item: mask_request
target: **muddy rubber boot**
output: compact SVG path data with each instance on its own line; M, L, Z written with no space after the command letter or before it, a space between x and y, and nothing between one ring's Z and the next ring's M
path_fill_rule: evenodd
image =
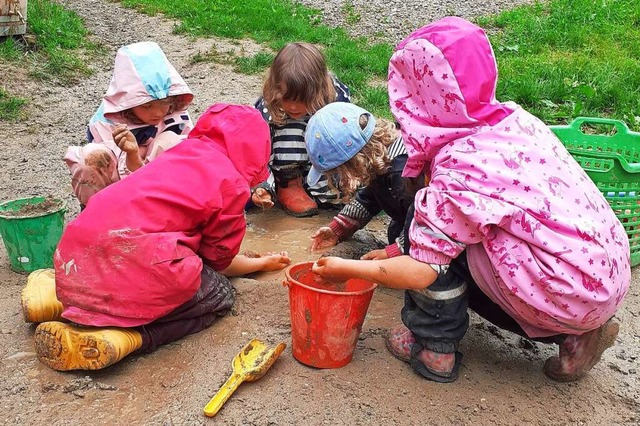
M450 382L456 379L461 357L458 353L440 353L425 349L420 350L416 348L415 359L411 359L413 346L417 341L410 330L402 324L390 328L387 338L385 340L386 346L393 356L403 361L411 364L413 369L428 379L440 382Z
M578 336L572 335L568 336L559 346L559 356L550 357L545 363L543 369L545 374L552 379L557 381L566 382L578 380L588 372L599 362L604 351L613 345L618 334L619 328L619 324L611 318L604 325L597 329Z
M142 344L142 337L140 333L132 329L120 328L89 328L77 327L64 323L54 321L40 324L37 328L35 334L35 346L38 357L41 362L51 368L59 371L78 370L98 370L114 364L132 352L140 348Z
M279 181L276 189L278 200L286 213L296 217L306 217L313 216L318 214L318 204L305 192L302 182L302 177L298 177L287 181Z
M23 316L25 322L37 323L42 322L60 320L63 309L62 303L57 300L55 288L55 274L53 269L42 269L32 272L28 277L27 284L21 294L21 301Z
M411 348L416 341L410 330L404 324L400 324L393 327L389 330L387 338L385 340L386 347L393 356L405 362L410 362Z

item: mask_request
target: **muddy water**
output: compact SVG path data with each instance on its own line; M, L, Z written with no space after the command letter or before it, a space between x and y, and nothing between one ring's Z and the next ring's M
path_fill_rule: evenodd
M287 251L292 259L292 263L315 260L321 256L324 251L310 252L311 236L319 227L328 225L337 211L321 211L318 216L306 218L297 218L287 215L277 207L263 212L258 210L249 212L247 216L247 231L242 246L242 251L251 250L260 253L272 251ZM375 219L366 227L373 232L384 230L385 226L382 220Z
M242 250L252 250L259 253L283 251L287 251L294 262L309 260L315 260L320 254L310 252L309 248L311 243L310 236L320 227L329 223L332 216L326 212L321 216L316 216L308 218L297 218L287 215L281 209L276 208L263 212L258 210L247 215L247 231L242 246Z

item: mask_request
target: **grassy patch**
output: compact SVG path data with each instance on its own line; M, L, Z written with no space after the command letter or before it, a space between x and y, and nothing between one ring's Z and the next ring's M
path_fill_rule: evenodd
M274 54L263 52L261 52L251 57L240 57L235 60L236 65L235 69L239 72L247 74L256 74L261 72L268 68L272 62L274 58Z
M4 89L0 88L0 120L17 120L21 115L23 107L26 105L26 101L21 98L12 96L7 92Z
M640 115L640 3L636 0L603 0L595 3L590 0L548 0L476 20L488 31L498 59L500 78L497 95L501 101L516 101L548 123L566 122L579 115L619 118L637 129L640 125L636 115ZM373 80L385 79L392 46L383 43L371 44L363 39L351 39L342 29L332 30L320 24L320 12L286 0L189 0L178 2L171 0L121 0L122 4L150 14L163 13L180 21L175 31L198 36L210 35L231 38L251 38L275 51L288 42L302 40L324 46L330 68L353 90L354 101L378 115L389 116L387 96L383 87L369 84ZM255 57L236 59L239 71L255 73L268 66L270 55L262 53ZM355 24L361 19L352 2L345 2L341 9L347 22Z
M27 25L29 38L36 41L32 44L27 44L20 42L21 38L8 38L0 43L0 58L21 67L29 67L30 73L33 77L44 80L55 80L64 83L75 81L80 77L91 74L84 56L88 52L99 50L97 46L87 41L88 32L78 15L67 10L55 1L49 0L28 0Z
M205 62L211 62L228 65L235 63L235 57L234 52L230 51L226 52L222 52L214 47L205 53L199 52L190 58L190 63L193 64Z
M479 24L488 30L498 61L500 76L498 91L499 99L515 101L548 123L566 122L579 115L617 118L638 129L640 123L640 80L640 3L636 0L614 0L594 2L590 0L551 0L505 12L493 17L478 19Z
M378 115L390 117L386 92L383 88L370 86L369 81L386 77L388 62L392 49L391 45L382 43L371 44L364 38L353 39L342 29L331 29L321 24L319 11L283 0L221 0L217 1L201 0L189 0L178 2L171 0L121 0L122 5L150 14L162 13L180 21L175 31L196 36L214 36L230 38L250 38L265 45L269 50L250 57L237 57L235 66L236 70L246 73L258 73L263 71L271 64L273 53L291 41L307 41L324 47L330 69L351 88L355 101ZM360 19L352 4L348 3L344 7L350 21L356 22ZM211 60L218 62L214 54Z

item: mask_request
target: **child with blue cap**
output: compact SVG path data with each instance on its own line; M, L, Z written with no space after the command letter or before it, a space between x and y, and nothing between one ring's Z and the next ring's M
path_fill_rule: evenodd
M322 108L311 117L305 137L308 153L312 165L306 181L311 187L325 175L330 184L337 187L346 197L353 198L333 219L329 225L319 228L312 236L311 250L327 248L351 237L355 231L364 227L375 216L383 210L391 219L387 234L390 243L385 249L372 251L364 255L363 259L382 259L404 253L404 238L402 230L413 200L401 175L407 160L407 153L394 123L384 119L377 119L367 110L350 103L332 103Z

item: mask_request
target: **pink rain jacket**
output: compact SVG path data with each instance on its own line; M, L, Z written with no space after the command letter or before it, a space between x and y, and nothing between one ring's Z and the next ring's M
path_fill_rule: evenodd
M248 106L219 104L211 107L203 114L187 139L135 173L97 193L84 211L67 225L54 256L57 296L64 306L63 317L83 325L132 327L147 324L167 314L192 298L199 288L203 260L217 271L227 267L239 250L245 231L244 207L250 195L249 188L267 178L270 149L269 127L256 109Z
M491 46L483 30L462 19L450 17L422 28L400 43L390 62L388 83L392 111L400 124L409 156L404 176L417 176L424 170L431 178L428 186L419 191L415 200L416 213L410 230L411 256L419 261L435 264L447 264L466 248L471 273L482 290L516 320L531 338L561 333L580 334L598 327L612 317L627 291L630 281L629 244L623 227L600 192L546 125L514 103L498 103L495 98L497 67Z
M111 181L114 182L131 173L126 166L126 153L118 148L112 137L112 129L117 124L126 124L131 131L142 130L146 127L155 127L155 134L160 134L172 127L177 134L187 135L193 126L189 114L186 110L193 100L193 95L186 83L168 60L159 45L153 42L140 42L122 47L117 52L112 79L100 106L91 119L88 128L90 142L105 145L113 154L117 166L111 170ZM134 123L122 112L155 100L164 99L173 95L176 99L175 108L156 126ZM70 146L64 158L73 173L78 164L83 165L85 156L93 151L91 144L83 146ZM142 159L146 161L155 159L149 157L154 148L154 136L144 139L139 146L139 153Z

